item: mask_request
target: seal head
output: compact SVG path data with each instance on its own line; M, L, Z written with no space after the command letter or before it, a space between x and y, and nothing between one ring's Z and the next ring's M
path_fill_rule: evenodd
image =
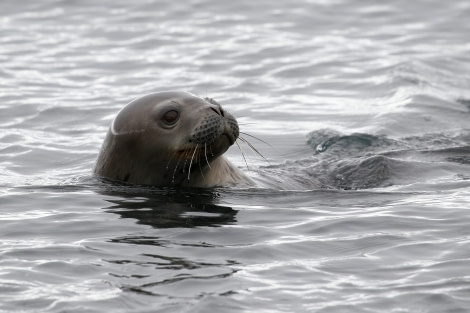
M207 98L203 99L186 92L161 92L144 96L131 102L119 112L109 129L94 168L94 173L101 177L133 184L164 186L180 186L203 187L236 185L242 183L249 184L250 180L226 159L223 155L239 136L239 128L236 119L222 108L215 100Z

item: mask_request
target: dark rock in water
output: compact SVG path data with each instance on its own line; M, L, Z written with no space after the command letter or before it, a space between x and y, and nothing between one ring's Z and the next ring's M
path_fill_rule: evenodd
M329 174L332 186L342 189L359 189L379 187L390 177L391 172L389 164L391 160L388 158L380 155L364 158L366 159L340 162L334 165L334 169Z
M351 190L384 187L394 185L406 185L430 181L434 178L449 175L465 179L469 177L468 164L470 164L470 146L468 146L469 137L467 132L456 134L426 134L398 139L392 139L382 136L360 133L355 133L348 135L326 129L310 132L307 144L315 151L310 158L288 161L282 164L269 166L261 169L256 178L263 187L294 190L331 189Z

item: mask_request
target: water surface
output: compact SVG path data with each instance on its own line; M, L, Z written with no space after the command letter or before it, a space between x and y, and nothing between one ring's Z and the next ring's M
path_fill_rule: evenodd
M469 312L470 306L470 89L469 2L395 1L383 4L372 1L241 1L230 3L209 0L180 2L159 1L48 1L1 2L0 7L0 306L1 312L422 312ZM106 184L92 177L91 170L111 120L122 106L141 95L162 90L180 90L214 98L238 118L242 130L270 144L248 138L269 161L247 151L249 170L237 148L229 149L228 158L260 183L256 189L179 190Z

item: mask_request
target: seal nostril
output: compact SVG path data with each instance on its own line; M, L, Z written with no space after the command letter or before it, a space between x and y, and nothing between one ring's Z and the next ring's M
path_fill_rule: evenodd
M225 117L224 110L220 107L211 107L210 109L216 113L216 114L220 116Z
M220 114L222 113L220 112L216 109L212 107L211 106L211 110L215 112L216 114L224 116L222 115L224 114Z

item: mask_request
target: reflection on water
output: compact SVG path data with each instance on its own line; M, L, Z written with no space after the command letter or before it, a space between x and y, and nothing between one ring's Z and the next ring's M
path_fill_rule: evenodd
M197 286L226 280L238 272L240 263L235 256L219 254L215 249L224 249L228 245L219 243L207 232L207 228L221 229L216 233L224 233L222 226L237 225L237 210L219 204L222 190L184 188L180 189L136 186L102 183L100 191L111 205L103 207L105 212L118 215L121 221L130 220L137 224L150 226L157 230L138 234L127 234L111 238L108 242L128 251L127 255L103 259L109 265L113 279L118 281L120 290L130 295L161 297L168 297L178 302L178 306L183 305L195 297L203 296ZM223 284L212 292L206 291L206 297L212 294L232 294L236 289L230 284L224 288ZM196 231L187 237L185 232L191 230ZM122 266L127 269L123 275Z
M218 205L213 203L219 197L217 191L203 189L187 190L147 188L128 187L126 191L132 191L132 193L120 194L115 191L112 195L120 198L107 200L113 205L103 208L108 212L119 214L123 218L131 218L137 220L137 223L142 224L149 225L156 228L193 227L214 227L231 224L235 224L237 211L229 207Z

